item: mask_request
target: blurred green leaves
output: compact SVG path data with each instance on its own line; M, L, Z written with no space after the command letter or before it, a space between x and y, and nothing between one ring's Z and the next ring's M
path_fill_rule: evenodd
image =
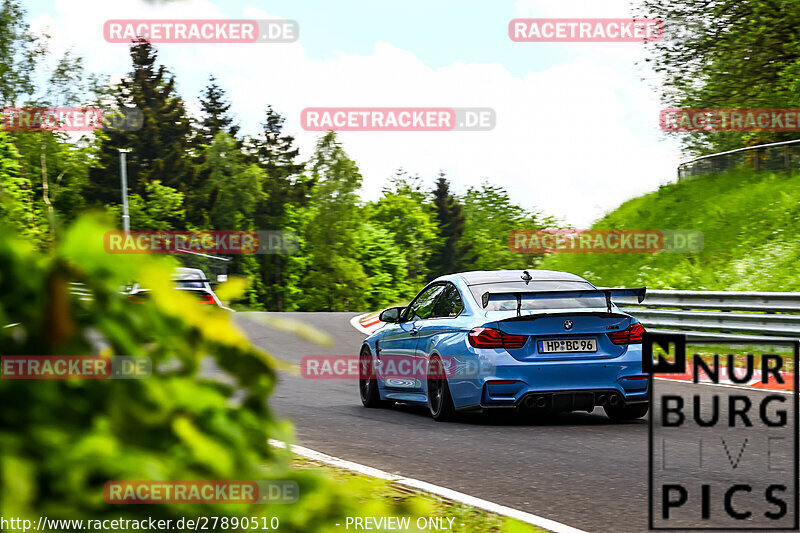
M100 214L81 218L65 231L63 240L47 253L36 251L11 230L0 226L0 318L14 327L0 327L0 355L109 354L150 357L154 373L147 379L113 380L0 380L0 516L35 520L40 516L68 519L169 518L208 516L279 517L281 531L331 531L348 516L415 515L433 512L429 503L415 496L398 499L386 495L380 482L358 476L341 482L307 470L291 469L289 453L269 446L268 439L292 440L292 427L274 418L267 404L275 383L277 363L267 354L253 347L232 321L232 313L199 303L171 286L172 258L162 256L109 254L103 248L103 233L111 228ZM167 505L109 505L103 498L104 483L114 480L292 480L298 482L300 499L292 505L177 504ZM264 324L324 345L331 339L307 325L261 315ZM151 297L137 304L119 290L133 280L150 289ZM245 289L245 284L235 278L220 290L231 299ZM81 298L70 292L70 283L82 283L92 298ZM200 373L203 358L212 370Z

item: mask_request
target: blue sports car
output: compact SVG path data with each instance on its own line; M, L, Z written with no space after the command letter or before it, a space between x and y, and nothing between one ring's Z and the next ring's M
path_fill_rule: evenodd
M635 296L642 302L646 289L598 289L583 278L569 273L543 270L468 272L442 276L428 284L407 307L386 308L379 317L385 325L363 341L359 360L359 392L365 407L377 407L397 402L427 405L434 420L448 420L458 411L484 411L494 409L510 409L540 413L588 411L600 405L611 419L626 420L644 417L648 410L648 380L642 369L642 349L643 325L613 304L612 297Z

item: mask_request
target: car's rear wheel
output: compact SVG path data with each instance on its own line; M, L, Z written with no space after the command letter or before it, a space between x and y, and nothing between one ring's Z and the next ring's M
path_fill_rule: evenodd
M427 380L427 386L428 405L430 413L434 420L441 421L445 421L452 420L455 416L455 410L441 359L437 357L433 357L429 362Z
M373 408L385 406L386 402L380 399L377 381L374 369L374 364L371 353L368 347L364 346L361 351L359 359L359 387L360 397L363 405L368 408Z
M645 416L649 409L649 403L641 403L639 404L621 406L615 406L605 405L604 409L608 417L614 420L633 420L641 418Z

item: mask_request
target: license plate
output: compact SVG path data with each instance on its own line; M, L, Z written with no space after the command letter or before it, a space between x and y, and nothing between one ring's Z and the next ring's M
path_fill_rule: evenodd
M566 339L564 340L539 340L539 353L561 353L584 352L597 352L596 339Z

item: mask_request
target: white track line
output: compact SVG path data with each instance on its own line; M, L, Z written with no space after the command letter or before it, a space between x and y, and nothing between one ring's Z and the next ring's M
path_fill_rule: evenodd
M306 458L373 477L384 479L396 484L437 495L445 499L482 509L495 514L508 517L557 533L586 533L586 532L552 520L481 499L443 487L419 480L396 475L364 465L335 457L307 448L292 444L289 449L294 453ZM275 447L287 449L286 443L271 438L268 443Z

